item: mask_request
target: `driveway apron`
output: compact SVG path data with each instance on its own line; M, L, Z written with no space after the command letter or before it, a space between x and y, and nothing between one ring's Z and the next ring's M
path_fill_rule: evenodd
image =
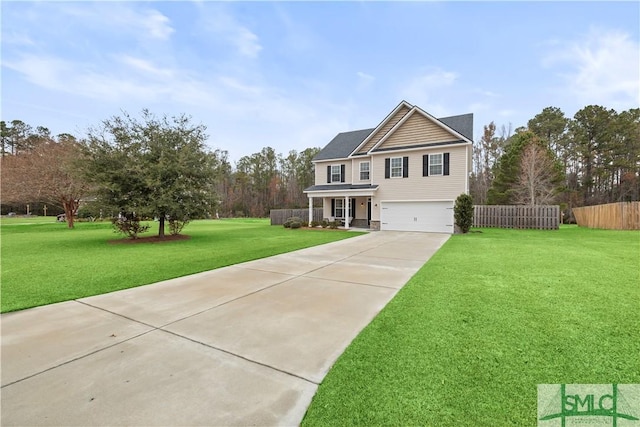
M1 426L197 426L299 425L320 381L346 347L450 236L442 234L395 232L375 232L345 240L145 286L1 315Z

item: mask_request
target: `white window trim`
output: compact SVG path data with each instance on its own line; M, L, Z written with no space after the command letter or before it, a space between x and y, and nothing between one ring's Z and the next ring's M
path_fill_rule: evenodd
M403 162L403 157L391 157L390 160L390 169L389 174L390 178L394 179L397 178L403 178L403 166L404 160ZM400 165L399 167L400 173L398 176L394 176L393 171L394 170L393 161L395 159L399 159L400 161ZM395 166L396 170L398 169L397 165L396 167Z
M444 153L430 153L429 156L429 176L444 176ZM440 166L442 171L438 174L436 173L432 173L431 167L433 166ZM440 159L440 163L438 164L432 164L431 162L433 158L433 156L437 156L437 155L441 156Z
M342 180L342 174L341 170L342 170L341 166L343 166L341 164L337 164L337 165L332 164L331 167L331 183L340 183ZM338 174L337 172L338 179L336 180L334 180L334 168L335 166L338 170Z
M370 161L361 161L359 164L359 180L362 181L370 181L371 175L371 166ZM364 179L362 177L362 173L365 172L368 174L368 178ZM363 171L362 168L365 163L368 167L366 171Z

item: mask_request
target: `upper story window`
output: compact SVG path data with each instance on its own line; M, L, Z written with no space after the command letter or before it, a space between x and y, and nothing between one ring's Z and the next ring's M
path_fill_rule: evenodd
M429 156L429 175L433 176L436 175L443 175L443 154L433 154Z
M341 165L332 165L331 168L331 182L341 182L341 176L342 178L341 171Z
M395 157L390 159L391 165L391 175L390 175L392 178L397 177L402 177L403 175L403 158L401 157Z
M445 153L435 154L427 154L423 155L423 176L446 176L450 175L450 153L446 152Z
M336 165L326 165L327 173L327 183L331 184L332 183L338 183L345 182L346 169L344 164L340 164Z
M359 173L360 177L359 177L361 181L365 181L370 179L370 162L366 161L368 162L360 162L359 165Z
M403 157L385 158L385 179L392 178L407 178L409 175L409 156Z

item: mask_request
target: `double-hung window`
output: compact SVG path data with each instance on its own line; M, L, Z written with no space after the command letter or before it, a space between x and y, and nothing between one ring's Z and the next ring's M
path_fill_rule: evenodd
M392 178L397 177L403 177L403 158L401 157L394 157L390 159L390 171L391 171L390 175Z
M443 154L431 154L429 157L429 175L432 176L443 175Z
M359 163L360 180L362 181L366 181L370 179L370 164L367 160L367 162L363 162Z
M331 168L331 182L341 182L341 165L332 165Z

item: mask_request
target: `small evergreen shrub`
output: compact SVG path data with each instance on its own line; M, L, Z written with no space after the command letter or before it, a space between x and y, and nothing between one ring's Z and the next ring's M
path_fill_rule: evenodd
M455 223L460 229L463 233L467 233L470 229L473 223L473 218L474 210L473 201L471 196L467 194L462 194L455 200L454 211L454 215Z
M301 227L303 222L301 218L297 217L291 217L287 219L283 225L286 228L292 228L296 229Z

